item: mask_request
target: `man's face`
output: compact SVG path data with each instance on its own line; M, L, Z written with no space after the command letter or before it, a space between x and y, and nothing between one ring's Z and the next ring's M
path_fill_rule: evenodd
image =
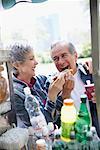
M73 72L76 72L76 67L77 57L77 53L75 52L73 52L73 54L70 53L66 45L64 43L63 45L59 45L53 48L52 48L51 52L51 56L55 64L55 65L59 72L60 72L66 69L73 69Z

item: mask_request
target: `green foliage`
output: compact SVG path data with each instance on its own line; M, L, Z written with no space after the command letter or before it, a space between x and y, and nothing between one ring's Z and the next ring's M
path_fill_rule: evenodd
M83 46L83 50L79 57L80 58L84 58L91 57L92 54L91 45L92 44L88 43L84 45Z
M37 52L37 57L39 62L44 64L47 63L51 63L52 62L49 52L44 52L46 51L38 53Z

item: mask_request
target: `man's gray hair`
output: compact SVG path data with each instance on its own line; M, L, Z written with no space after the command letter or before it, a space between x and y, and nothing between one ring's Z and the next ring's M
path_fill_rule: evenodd
M67 44L69 52L72 54L75 54L73 53L77 50L75 50L75 46L70 42Z
M73 53L77 50L75 50L75 46L70 42L67 43L66 41L59 41L51 45L51 49L52 49L60 45L66 45L66 46L71 54L75 54Z

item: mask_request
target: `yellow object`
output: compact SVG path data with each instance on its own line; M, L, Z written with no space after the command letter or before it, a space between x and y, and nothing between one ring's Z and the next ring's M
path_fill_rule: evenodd
M77 112L72 99L67 99L63 101L65 102L64 103L61 110L61 138L62 140L67 142L70 141L70 133L74 126L75 121L76 123Z

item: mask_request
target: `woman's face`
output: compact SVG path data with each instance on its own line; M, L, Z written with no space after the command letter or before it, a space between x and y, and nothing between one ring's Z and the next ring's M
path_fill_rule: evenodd
M35 58L34 54L31 50L29 53L29 54L26 55L26 60L23 62L19 62L17 66L19 66L17 68L19 72L19 76L22 76L20 77L24 76L25 79L25 77L28 78L26 77L31 78L34 76L35 76L35 70L36 66L38 63Z

